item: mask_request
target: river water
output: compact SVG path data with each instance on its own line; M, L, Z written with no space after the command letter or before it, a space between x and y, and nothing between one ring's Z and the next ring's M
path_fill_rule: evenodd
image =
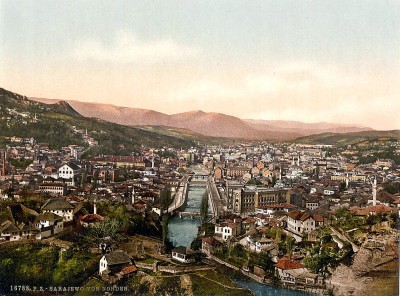
M200 218L195 218L185 217L181 219L176 215L169 220L168 229L168 237L175 247L180 246L190 247L191 243L196 237L198 233L198 228L201 223ZM258 283L244 276L243 277L231 279L240 287L250 289L255 296L267 295L276 296L280 295L285 296L297 296L314 295L308 293L269 286ZM202 197L206 190L206 186L200 187L191 186L189 188L187 204L184 212L199 211Z
M181 219L179 216L174 216L169 220L168 227L168 237L175 247L180 246L190 247L192 241L197 237L198 231L198 227L200 226L201 222L199 217L189 218L191 217L186 216ZM206 190L206 186L202 187L189 187L187 205L185 209L186 212L190 212L199 211L200 207L201 200Z

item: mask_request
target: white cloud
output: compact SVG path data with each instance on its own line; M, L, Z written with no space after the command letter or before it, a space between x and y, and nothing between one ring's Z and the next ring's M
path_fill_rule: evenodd
M164 39L146 42L139 40L130 32L119 32L116 37L116 41L110 46L102 44L103 43L93 40L85 40L73 48L72 53L72 57L81 60L87 60L102 61L120 63L130 63L151 64L167 62L177 62L186 59L195 57L199 55L200 51L196 48L176 43L175 41L168 39Z

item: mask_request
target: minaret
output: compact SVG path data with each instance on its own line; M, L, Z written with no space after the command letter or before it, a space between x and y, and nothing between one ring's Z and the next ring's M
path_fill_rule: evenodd
M154 156L153 156L151 161L152 165L152 169L154 169Z
M93 214L95 214L96 216L97 212L97 199L94 200L94 205Z
M135 190L133 185L132 187L132 194L131 201L133 205L135 202Z
M346 174L346 188L348 188L349 182L348 174Z
M279 180L283 179L282 178L282 167L280 166L279 176Z
M372 189L373 187L373 206L376 206L376 202L377 190L377 181L375 176L374 180L373 185Z
M295 164L294 156L292 156L292 166L296 165Z
M300 153L298 156L297 162L297 166L300 167Z

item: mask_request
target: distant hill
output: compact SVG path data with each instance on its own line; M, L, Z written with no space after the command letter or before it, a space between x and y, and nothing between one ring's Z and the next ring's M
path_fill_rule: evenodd
M368 131L348 133L343 134L335 133L325 133L308 136L296 138L293 142L305 144L314 144L337 145L347 145L354 144L366 141L381 140L400 140L400 130L394 130L390 131Z
M316 134L333 132L331 133L346 133L350 132L371 131L371 128L359 125L341 124L321 122L319 123L307 123L296 121L270 120L259 120L245 119L244 121L249 124L252 128L264 131L270 131L272 130L288 135L288 138L294 138Z
M71 144L85 145L83 138L83 131L87 130L90 137L97 141L99 145L91 150L105 154L129 154L133 151L138 151L141 145L152 147L161 147L165 146L178 148L182 147L186 148L192 146L198 141L207 142L212 142L217 140L193 133L166 132L167 128L163 127L156 129L151 129L131 127L110 122L101 119L84 117L78 112L66 101L50 102L53 104L47 104L40 102L31 100L26 97L1 88L0 89L0 144L7 143L7 137L15 136L24 138L29 137L33 137L39 142L47 143L52 147L57 148Z
M136 126L145 125L167 126L171 127L187 129L206 136L256 140L292 140L298 137L319 133L330 132L344 133L371 130L370 128L356 125L335 124L327 123L306 123L294 121L254 120L249 119L243 120L237 117L219 113L212 112L208 113L200 110L169 115L159 112L151 110L134 108L121 107L109 104L90 103L75 101L68 101L82 116L95 117L120 124ZM58 101L41 98L32 98L32 99L50 104Z

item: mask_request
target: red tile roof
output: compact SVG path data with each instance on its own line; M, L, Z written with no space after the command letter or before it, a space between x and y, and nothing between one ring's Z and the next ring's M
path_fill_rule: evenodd
M323 222L324 220L324 219L321 215L317 214L313 214L305 212L300 212L302 211L294 210L296 211L292 211L287 215L291 218L295 220L299 220L304 221L310 218L314 219L317 222Z
M133 265L129 265L131 266L128 266L122 269L122 273L124 274L128 274L133 273L137 271L137 267Z
M213 246L217 246L221 245L221 243L212 237L204 237L206 238L202 238L202 241L208 244Z
M294 269L303 268L305 267L301 264L293 260L286 258L280 258L276 264L274 266L280 269L285 270Z

